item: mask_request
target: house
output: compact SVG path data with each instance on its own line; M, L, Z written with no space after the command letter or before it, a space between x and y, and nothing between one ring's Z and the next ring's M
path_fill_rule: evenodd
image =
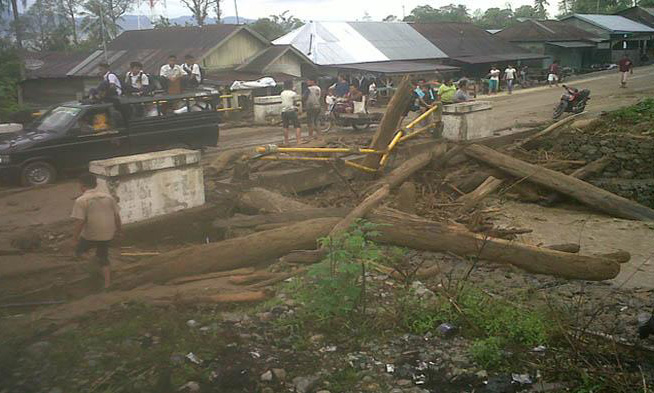
M26 52L23 56L25 67L25 78L20 84L24 103L38 108L53 105L65 101L75 100L78 94L98 84L95 78L79 77L69 77L67 73L88 56L88 52Z
M322 73L334 76L339 73L352 74L373 74L391 77L402 75L425 76L438 73L457 71L455 67L444 65L442 61L447 58L446 54L403 22L316 22L312 21L274 41L274 45L290 45L317 65Z
M516 66L523 64L538 65L544 56L540 54L530 52L498 37L500 33L492 34L481 28L470 23L456 23L411 23L411 27L426 39L439 48L447 55L450 65L461 67L467 76L482 76L487 74L489 69L493 65L503 67L509 64Z
M619 15L583 14L574 14L560 20L565 23L587 31L597 35L603 39L598 45L598 49L597 53L601 61L605 62L617 62L626 53L636 64L640 63L641 54L647 53L652 47L652 40L654 37L654 28L653 28Z
M645 25L654 28L654 7L647 7L635 6L624 10L617 13L616 14L627 18L634 21Z
M553 60L558 60L562 66L569 67L577 70L586 69L596 62L597 43L604 40L596 34L557 20L540 20L529 19L506 28L496 34L499 37L532 52L546 56L543 66L549 66Z

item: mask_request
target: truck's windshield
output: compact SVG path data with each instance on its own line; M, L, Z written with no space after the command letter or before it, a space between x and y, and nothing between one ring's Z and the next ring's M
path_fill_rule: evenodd
M33 125L33 128L43 131L57 131L65 129L70 125L81 111L81 108L68 107L64 106L60 106L51 110L35 121Z

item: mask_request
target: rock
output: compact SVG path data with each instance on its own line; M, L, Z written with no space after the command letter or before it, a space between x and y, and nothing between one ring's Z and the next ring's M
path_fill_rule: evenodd
M372 376L368 375L367 375L362 378L362 382L369 383L374 381L374 378Z
M42 358L48 353L52 346L50 342L46 341L39 341L27 347L27 352L31 357L36 358Z
M458 330L457 327L447 323L443 323L437 327L437 331L440 336L448 338L454 336Z
M297 377L293 379L293 384L297 393L309 393L315 386L319 380L319 377L315 376L309 376L305 377Z
M199 392L200 390L200 386L197 382L193 381L189 381L184 385L179 388L178 391L189 392Z
M186 325L191 328L196 328L194 327L198 326L198 322L192 319L186 322Z
M396 385L402 387L404 387L412 385L412 381L407 379L401 379L397 381L396 380Z
M278 368L274 368L273 367L272 372L274 376L277 380L282 382L286 380L287 374L285 370L283 369Z
M262 312L257 315L260 320L264 322L270 321L275 318L274 317L273 313L269 312Z
M403 390L398 388L395 388L393 389L388 393L403 393Z
M273 372L269 370L268 370L261 375L260 378L262 382L271 382L273 379Z

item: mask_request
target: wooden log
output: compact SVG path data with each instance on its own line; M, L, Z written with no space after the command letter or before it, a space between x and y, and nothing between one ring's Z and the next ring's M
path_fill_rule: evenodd
M578 253L580 250L580 245L575 243L566 243L562 244L558 244L543 246L546 248L562 252L571 253Z
M508 150L512 150L521 148L525 147L529 144L535 140L543 137L555 130L571 122L580 116L585 114L585 112L580 113L572 115L558 121L541 131L531 136L526 138L519 142L509 147Z
M552 275L572 279L595 280L605 280L615 278L620 270L619 264L612 260L596 256L588 256L566 253L506 240L488 238L472 233L457 226L434 222L389 209L374 211L370 216L371 222L380 224L377 229L381 234L376 240L386 243L421 250L445 252L449 251L462 256L477 256L481 259L496 262L509 263L532 273Z
M242 209L248 211L253 211L261 213L276 213L289 212L299 210L311 209L313 207L284 196L278 193L267 190L267 189L257 187L249 190L241 194L240 198L238 199L237 206Z
M191 282L200 281L211 280L216 278L227 277L237 275L243 275L250 274L254 273L255 269L253 268L243 268L239 269L205 274L183 277L168 282L173 285L178 285L187 283Z
M322 218L302 222L282 228L255 233L247 236L225 240L220 242L192 246L183 248L144 260L140 264L139 268L132 271L127 275L117 278L116 283L117 288L131 288L151 282L166 282L180 277L253 266L263 262L273 260L287 254L296 249L307 249L315 247L317 239L326 235L339 222L339 218Z
M374 136L370 147L376 150L385 150L388 146L399 127L399 123L406 109L412 93L412 88L408 75L402 79L402 80L395 91L389 103L379 126ZM378 169L380 158L378 155L367 155L363 161L363 165L368 167Z
M270 279L275 277L279 274L263 271L265 272L258 272L251 274L233 276L228 279L228 283L236 285L245 285Z
M457 201L463 203L463 206L458 210L461 212L467 212L473 208L486 197L496 191L504 182L504 180L489 176L486 180L473 191L469 193L458 198Z
M378 190L366 198L344 218L336 224L329 234L329 237L334 238L339 236L350 228L354 224L356 220L365 217L371 210L379 205L390 193L390 187L387 183Z
M277 213L247 216L248 215L241 215L225 219L218 219L213 221L212 226L217 229L242 228L249 228L272 224L286 224L290 222L295 222L318 218L333 217L345 217L351 209L343 207L344 208L309 208L304 210L290 211L282 213Z
M288 254L280 258L281 262L297 264L311 264L316 263L322 259L325 254L321 248L316 250L295 250Z
M247 154L248 149L237 149L233 150L226 151L218 155L210 164L207 168L211 175L218 175L229 166L232 162L241 157Z
M479 161L484 162L516 177L525 179L529 181L543 186L573 198L589 206L614 216L628 219L654 221L654 210L622 197L616 195L573 177L516 159L487 147L474 144L465 149L466 154Z
M597 254L597 256L615 261L620 264L629 262L631 257L630 253L624 250L620 250L615 252L602 254Z
M612 159L610 156L604 156L599 159L587 164L571 173L570 176L581 180L585 180L593 175L593 174L601 172L605 167L611 163ZM563 198L561 194L554 192L545 197L544 203L547 205L552 205L562 200Z

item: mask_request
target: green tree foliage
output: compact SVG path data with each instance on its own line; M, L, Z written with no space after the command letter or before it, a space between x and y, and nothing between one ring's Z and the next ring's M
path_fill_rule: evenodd
M88 35L90 42L98 44L102 42L102 31L104 26L105 38L108 40L115 38L120 32L119 22L126 13L132 9L135 4L135 0L88 0L83 6L83 12L84 18L82 24L82 28Z
M535 8L529 5L525 5L516 9L513 13L513 17L517 19L518 18L539 18L538 14Z
M20 80L20 60L18 55L18 51L8 40L0 39L0 72L0 123L7 120L8 115L18 110L19 108L17 96L17 87Z
M192 14L198 26L203 26L208 15L209 8L213 4L213 0L181 0L182 4L186 6L187 8Z
M383 22L394 22L399 20L397 16L393 15L389 15L382 19Z
M57 0L57 11L62 17L59 22L60 24L65 25L70 32L72 37L73 44L78 45L80 40L78 35L77 16L80 10L81 0Z
M160 15L158 20L153 21L153 28L158 29L160 29L175 26L176 24L171 23L168 17L161 16Z
M560 15L561 16L577 13L612 14L633 6L632 0L603 0L599 1L595 0L560 0L559 4L558 4ZM652 3L649 4L654 4L654 1L650 0L644 0ZM642 5L642 1L637 4Z
M546 0L534 0L534 7L535 13L537 18L542 19L546 19L548 16L547 7L549 6L549 2Z
M434 22L470 22L472 19L469 13L467 6L461 4L457 5L451 4L450 5L444 6L437 9L429 5L423 5L414 8L409 15L404 18L405 21L414 22L421 22L425 23Z
M255 31L270 40L276 39L291 31L304 25L304 22L290 14L289 11L285 11L278 15L272 15L267 18L261 18L257 20L249 26Z
M63 50L70 49L72 41L72 33L67 23L61 23L59 11L59 6L55 0L36 0L23 16L23 23L25 31L24 39L26 46L30 49L40 51L44 51Z
M506 28L514 22L514 16L513 11L509 8L502 9L494 7L486 10L480 18L475 21L477 25L485 29L499 29Z

